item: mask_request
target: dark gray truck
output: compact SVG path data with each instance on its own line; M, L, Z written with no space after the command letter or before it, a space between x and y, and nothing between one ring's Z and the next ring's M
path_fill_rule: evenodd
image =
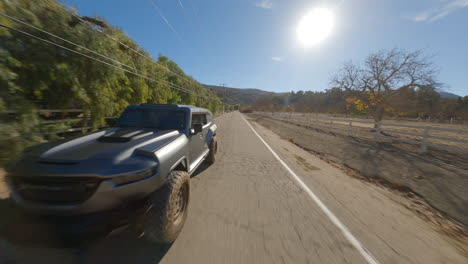
M132 229L153 241L163 243L170 243L175 240L185 221L190 194L190 176L204 160L213 163L217 152L216 129L212 113L205 109L191 106L177 105L144 104L129 106L116 121L115 127L102 131L70 139L47 143L27 149L15 167L9 173L7 179L13 201L27 212L47 217L56 223L67 236L76 236L96 231L109 231L121 225L130 225Z

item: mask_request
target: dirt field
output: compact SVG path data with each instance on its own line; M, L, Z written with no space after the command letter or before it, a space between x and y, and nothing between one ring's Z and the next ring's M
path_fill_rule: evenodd
M418 146L401 143L388 143L382 142L378 143L367 139L329 132L325 130L303 127L290 123L256 115L249 115L252 119L294 143L331 161L357 171L367 177L380 180L387 184L404 191L413 192L420 196L432 206L455 220L468 226L468 157L465 155L433 150L425 154L420 154Z

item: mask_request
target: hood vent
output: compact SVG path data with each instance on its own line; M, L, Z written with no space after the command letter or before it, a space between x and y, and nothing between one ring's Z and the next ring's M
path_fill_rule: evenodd
M75 165L79 163L80 162L68 161L51 160L40 160L36 162L43 164L58 165Z
M154 132L140 129L121 129L102 136L98 139L99 142L118 143L122 143L127 142L138 139L144 137L149 136L154 134Z

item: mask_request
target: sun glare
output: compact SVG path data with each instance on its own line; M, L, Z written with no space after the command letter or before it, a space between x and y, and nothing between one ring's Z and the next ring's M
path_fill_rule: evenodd
M331 10L324 8L315 8L305 15L301 20L297 28L297 35L300 42L304 45L308 46L317 44L321 42L329 36L333 28L334 24L334 16Z

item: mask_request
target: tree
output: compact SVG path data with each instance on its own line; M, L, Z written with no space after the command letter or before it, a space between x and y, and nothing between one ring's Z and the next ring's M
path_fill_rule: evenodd
M57 1L37 1L17 0L17 1L0 1L0 11L20 20L84 47L78 48L65 41L53 37L17 21L0 15L0 23L32 34L125 69L139 74L140 76L123 71L77 54L5 28L0 28L0 100L5 108L16 110L19 105L26 104L34 107L57 108L83 108L91 115L93 127L103 125L105 117L118 115L127 105L151 102L193 104L209 108L214 112L222 108L222 104L217 96L185 73L175 62L164 56L160 55L157 62L151 56L121 30L112 26L101 17L80 17L76 9L68 9ZM171 86L178 86L191 93L171 89ZM145 75L158 82L140 77ZM101 57L96 54L101 54L106 57Z
M195 105L208 108L213 112L219 111L223 106L222 101L214 93L186 74L175 62L164 56L160 56L158 60L153 60L149 54L121 30L112 26L101 17L81 17L75 8L67 8L56 0L42 1L16 0L14 1L0 1L0 12L24 22L9 18L5 16L0 16L0 23L13 28L55 43L86 55L86 57L6 28L0 26L0 109L16 110L17 115L14 120L0 113L0 126L8 127L8 132L0 131L0 146L7 146L12 143L11 149L19 150L30 144L37 143L30 135L44 130L35 111L39 108L63 109L72 108L82 108L91 119L91 125L95 128L105 124L105 118L118 115L128 104L153 103L178 103ZM56 38L37 29L45 30L63 39ZM93 60L88 57L104 61L108 64ZM4 163L0 156L0 166ZM14 139L14 134L20 135ZM82 47L77 47L72 42Z
M435 91L434 87L428 86L423 86L418 89L417 88L416 94L417 104L417 108L420 110L419 115L421 117L427 117L430 119L435 115L440 102L440 94L436 91Z
M349 91L360 91L362 95L360 99L366 103L373 115L376 122L381 121L386 111L391 109L390 103L392 98L402 90L407 89L423 89L429 87L435 88L439 85L435 80L435 71L431 62L427 57L423 57L421 51L408 52L398 49L394 49L387 51L381 51L368 55L362 67L351 62L345 63L336 75L331 79L331 87Z

